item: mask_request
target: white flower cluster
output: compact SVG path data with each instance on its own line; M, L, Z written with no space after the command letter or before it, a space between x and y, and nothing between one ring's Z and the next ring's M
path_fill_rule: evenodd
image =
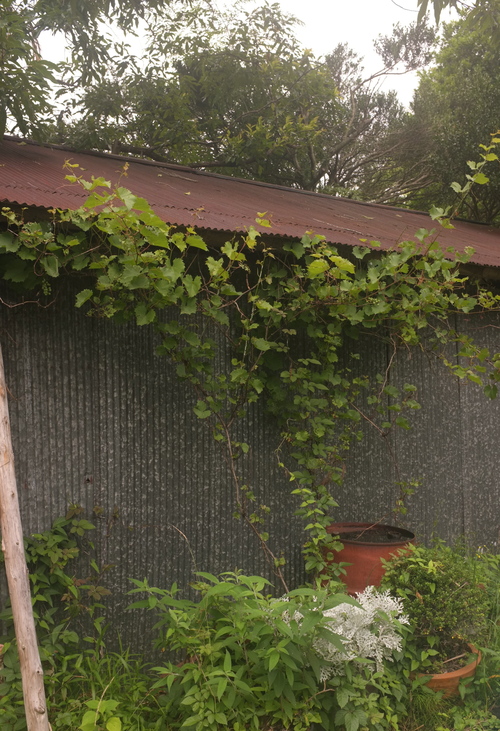
M324 612L324 616L328 618L327 627L333 632L341 636L344 647L342 651L326 639L320 637L315 641L314 648L319 657L324 663L321 673L321 680L326 680L332 676L344 674L345 663L362 658L374 660L378 671L382 669L384 659L392 659L393 652L401 649L401 637L397 634L396 621L402 624L408 624L408 619L403 613L402 601L391 596L388 591L377 592L374 586L370 586L355 596L361 607L357 607L346 603L341 604Z

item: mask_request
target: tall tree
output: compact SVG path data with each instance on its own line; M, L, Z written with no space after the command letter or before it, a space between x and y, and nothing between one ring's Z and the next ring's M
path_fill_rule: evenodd
M463 180L465 175L471 173L467 162L478 160L481 151L480 144L488 145L490 135L500 128L500 44L491 43L491 37L479 28L471 29L466 17L445 27L441 47L436 57L435 67L422 74L413 102L413 115L408 123L406 145L401 149L399 165L415 166L427 184L409 199L412 206L427 209L434 203L459 207L458 215L491 224L500 221L500 170L492 166L489 171L490 185L476 186L463 203L450 186L452 182Z
M109 74L105 81L88 85L78 101L79 122L59 127L59 140L120 152L140 154L156 159L307 189L357 195L365 178L370 177L395 143L394 132L405 116L394 94L381 93L376 84L381 75L402 68L416 68L427 54L433 35L425 26L409 29L397 29L392 38L380 41L384 68L366 80L360 59L342 43L322 61L301 47L294 34L295 19L281 12L277 5L265 5L254 10L229 15L199 8L195 21L191 12L179 13L178 8L157 17L145 59L126 74Z

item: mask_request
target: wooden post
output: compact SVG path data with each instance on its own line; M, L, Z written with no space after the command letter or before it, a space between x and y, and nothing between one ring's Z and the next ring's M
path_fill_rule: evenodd
M5 566L21 668L23 692L28 731L49 731L42 667L39 654L32 606L28 571L24 550L23 535L16 482L7 397L2 351L0 345L0 526L2 537L2 548L5 559Z

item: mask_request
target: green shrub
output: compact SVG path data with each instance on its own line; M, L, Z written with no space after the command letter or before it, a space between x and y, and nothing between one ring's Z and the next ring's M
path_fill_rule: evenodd
M290 729L306 731L312 728L380 731L398 728L398 718L404 713L405 679L394 663L378 664L367 658L360 658L355 662L344 662L342 670L332 677L324 673L325 658L317 651L318 643L328 642L342 654L344 646L340 636L332 631L331 617L324 615L333 608L359 606L352 598L323 589L311 588L298 589L277 600L263 594L267 581L260 577L224 573L222 580L203 572L197 587L201 594L200 602L178 599L175 585L172 591L151 588L144 582L134 582L138 593L146 592L148 597L132 604L136 608L148 608L158 612L159 648L180 653L180 663L168 662L154 669L160 676L154 687L165 690L169 728L191 728L195 731L216 731L225 726L238 731L245 729ZM385 614L379 618L388 623L393 620Z
M403 600L405 610L410 620L412 631L409 641L420 653L420 659L425 660L426 656L438 662L463 653L466 643L484 644L488 634L488 616L491 603L487 588L487 573L482 561L446 546L441 542L430 548L410 546L408 551L386 562L386 572L382 585Z

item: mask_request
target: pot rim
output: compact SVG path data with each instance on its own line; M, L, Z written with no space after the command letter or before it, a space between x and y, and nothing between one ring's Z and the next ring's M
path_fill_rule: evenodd
M353 522L341 522L329 524L326 529L329 534L337 535L341 534L363 532L363 528L369 534L370 529L387 529L399 533L401 537L400 540L391 541L377 542L366 540L356 540L343 537L340 539L342 543L362 545L396 546L399 544L405 544L415 539L415 534L409 530L396 526L392 526L387 524L375 523Z
M453 671L438 673L422 673L421 676L427 676L429 681L433 679L439 680L440 679L452 679L464 677L468 677L467 673L473 673L481 661L482 657L481 651L471 643L467 643L468 646L472 653L476 656L472 661L458 669Z

